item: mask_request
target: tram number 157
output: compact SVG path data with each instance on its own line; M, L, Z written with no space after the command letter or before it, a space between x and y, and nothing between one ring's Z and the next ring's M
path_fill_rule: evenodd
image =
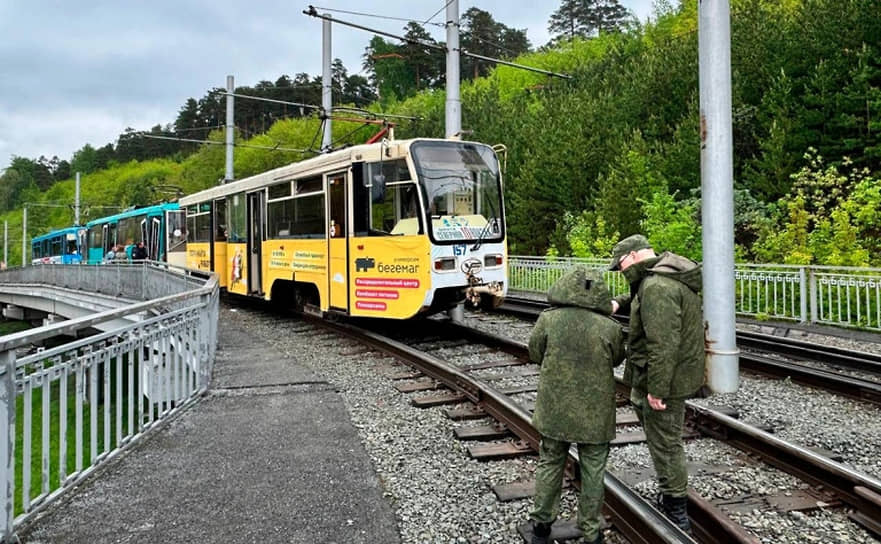
M464 256L466 252L466 244L457 244L453 246L453 252L454 256Z

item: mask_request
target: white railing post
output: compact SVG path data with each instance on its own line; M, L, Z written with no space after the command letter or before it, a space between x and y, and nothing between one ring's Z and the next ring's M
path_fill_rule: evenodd
M811 323L816 323L819 317L818 310L818 300L817 279L813 268L807 266L807 271L809 282L810 312L808 322Z
M14 455L16 406L15 375L15 350L8 350L0 354L0 367L3 371L2 382L0 386L0 433L6 443L0 449L0 481L4 487L4 502L3 506L4 518L2 535L2 543L10 540L13 533L15 480Z
M210 371L209 369L211 353L211 328L210 319L199 319L198 334L199 382L198 387L199 391L204 391L208 389L210 378ZM206 317L210 315L211 295L202 295L202 311Z
M809 321L808 308L808 294L809 292L807 278L806 267L800 267L799 270L800 304L800 322L805 323Z

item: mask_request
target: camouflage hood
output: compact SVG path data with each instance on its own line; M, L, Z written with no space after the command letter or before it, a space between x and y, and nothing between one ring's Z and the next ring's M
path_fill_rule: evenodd
M702 286L702 275L700 265L685 257L669 252L664 252L659 256L657 261L647 269L652 273L672 278L685 285L695 293L700 293Z
M611 315L612 311L611 300L611 294L602 277L598 271L593 271L582 265L578 265L564 273L564 275L552 285L548 292L547 298L549 303L556 306L574 306L588 309L606 315Z

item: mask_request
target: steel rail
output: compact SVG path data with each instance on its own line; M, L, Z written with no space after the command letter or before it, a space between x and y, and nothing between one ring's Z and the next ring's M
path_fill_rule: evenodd
M469 375L457 367L436 357L371 331L352 325L318 320L322 324L371 347L401 360L428 376L461 393L470 401L480 406L489 414L505 424L513 434L537 451L541 436L531 423L531 414L521 406L499 390ZM604 474L605 498L605 509L612 516L615 527L633 544L681 543L693 543L694 541L608 471ZM577 453L573 448L570 452L570 457L577 462ZM711 542L733 542L724 539ZM506 346L515 352L518 347Z
M829 489L846 503L858 511L850 517L877 535L881 535L881 481L849 468L844 465L803 447L793 444L710 408L700 406L692 401L685 401L688 415L699 422L699 429L709 436L724 441L741 450L758 455L766 462L811 484ZM486 338L485 342L508 343L507 351L514 353L521 349L520 356L526 356L527 345L493 334L457 325L463 336L475 340ZM629 394L629 388L619 379L615 379L620 392ZM701 505L691 500L688 507L699 512Z
M757 349L848 368L881 374L881 355L863 352L832 346L818 346L812 343L749 331L737 331L738 344L745 348Z
M881 383L810 367L796 363L782 361L749 353L741 352L739 359L740 367L754 373L783 378L789 378L793 382L833 392L838 395L881 405Z
M760 456L765 462L816 486L822 486L830 490L846 503L858 511L850 517L877 535L881 535L881 481L851 469L820 454L786 441L717 411L686 401L686 407L690 414L700 422L700 430L741 450Z

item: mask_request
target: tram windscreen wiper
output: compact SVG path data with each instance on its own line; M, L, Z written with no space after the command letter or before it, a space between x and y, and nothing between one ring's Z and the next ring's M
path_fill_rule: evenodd
M480 233L476 242L471 248L472 251L479 249L479 248L489 232L494 221L498 220L493 214L487 221Z

